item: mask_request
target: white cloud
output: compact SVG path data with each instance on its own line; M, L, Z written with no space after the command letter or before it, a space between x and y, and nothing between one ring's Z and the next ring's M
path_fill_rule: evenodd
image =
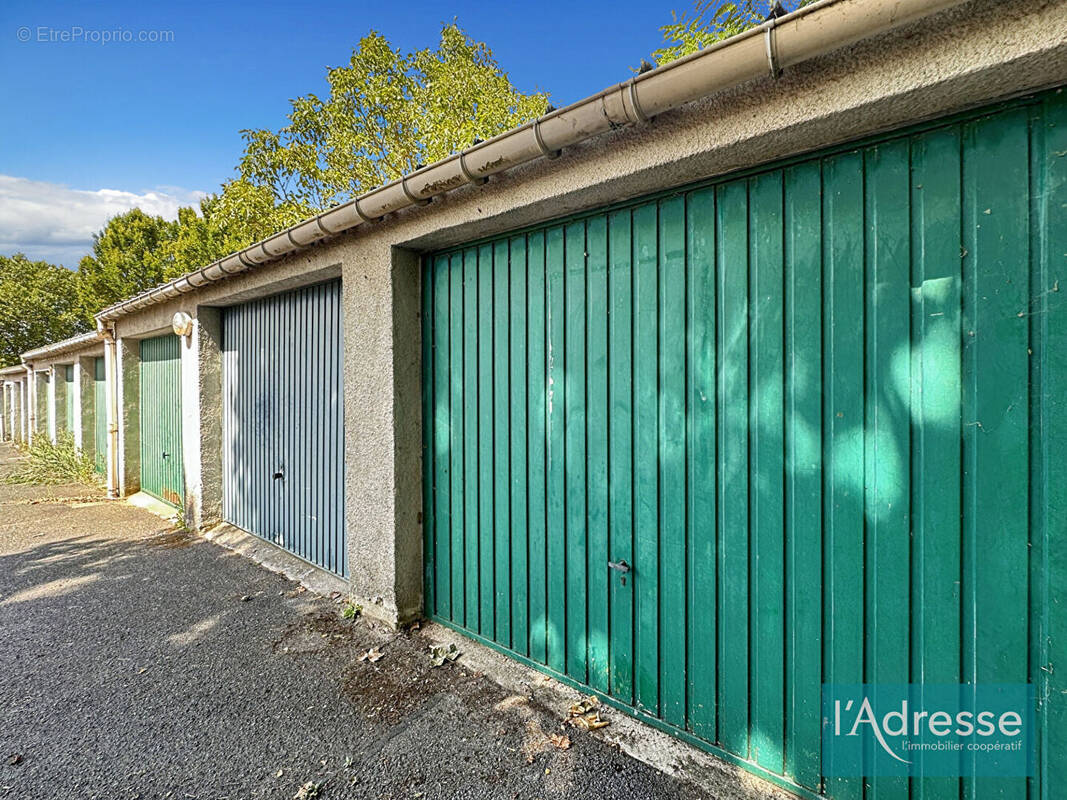
M40 259L74 268L82 256L90 251L93 234L103 228L109 218L138 206L148 214L174 219L180 206L194 205L207 193L168 186L141 194L113 189L77 190L58 184L0 174L0 255L21 252L34 259Z

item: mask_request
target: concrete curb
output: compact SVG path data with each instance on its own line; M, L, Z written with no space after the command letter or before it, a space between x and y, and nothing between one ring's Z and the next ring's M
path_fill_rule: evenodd
M607 708L603 716L611 722L607 728L580 734L593 736L667 775L691 783L717 800L797 800L798 796L719 758L703 751L622 712ZM423 623L422 632L436 644L454 644L462 652L459 661L465 670L482 673L509 691L529 698L550 709L558 709L561 723L566 716L566 710L584 694L548 676L511 659L492 649L436 623Z
M205 539L248 558L268 570L279 573L318 594L327 597L336 592L348 597L350 584L342 578L331 574L294 556L276 545L272 544L228 523L221 523L201 533Z

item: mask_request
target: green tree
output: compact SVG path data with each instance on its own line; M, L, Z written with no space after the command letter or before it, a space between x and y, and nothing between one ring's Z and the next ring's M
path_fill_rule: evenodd
M549 106L545 93L523 94L514 87L485 44L472 41L456 24L445 24L437 48L403 54L375 31L362 38L347 65L327 70L329 93L324 98L311 94L292 100L287 124L278 130L244 130L245 148L233 178L195 207L180 208L176 222L148 215L137 209L113 218L94 239L93 252L80 263L79 291L83 308L90 315L119 300L206 265L371 188L543 114Z
M277 231L277 225L284 220L269 189L243 182L229 187L223 193L210 195L201 200L199 208L185 207L179 209L174 236L164 243L166 269L163 278L170 279L205 266ZM294 218L286 224L296 223L300 218Z
M693 10L679 15L672 11L673 23L661 27L665 46L653 52L652 56L659 66L700 50L712 44L740 33L765 21L776 5L775 0L739 0L735 2L724 2L720 0L696 0ZM793 0L781 3L783 10L792 11L815 0Z
M91 315L116 302L162 283L175 272L172 249L167 245L177 237L179 224L156 216L151 216L136 208L111 218L102 231L94 236L92 253L81 260L78 273L78 291L84 314Z
M31 261L23 254L17 253L9 257L0 255L0 330L4 334L0 339L0 367L19 363L23 352L91 330L91 321L82 313L78 295L76 272L41 261Z
M267 188L275 204L275 228L281 228L471 145L475 140L488 138L543 114L549 105L546 93L522 94L500 69L487 45L473 41L456 24L443 25L438 48L403 54L377 31L362 37L347 66L328 69L329 94L324 98L311 94L292 100L287 124L279 130L244 130L246 145L235 180L224 186L223 197Z

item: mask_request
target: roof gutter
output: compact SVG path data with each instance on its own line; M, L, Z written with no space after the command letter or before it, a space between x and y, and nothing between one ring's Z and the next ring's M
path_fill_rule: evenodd
M176 297L308 247L330 237L414 205L425 205L432 198L469 183L482 184L492 175L542 157L553 158L566 148L615 128L649 121L655 116L711 94L768 75L776 77L786 68L964 2L960 0L822 0L636 77L392 181L207 266L107 308L95 316L99 325L141 309Z
M21 357L24 364L46 357L60 355L100 341L101 337L100 333L95 330L23 353Z

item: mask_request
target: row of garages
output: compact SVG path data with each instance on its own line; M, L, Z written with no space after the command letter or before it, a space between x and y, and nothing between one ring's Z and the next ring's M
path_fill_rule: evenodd
M105 366L102 345L95 334L90 334L24 354L24 363L0 370L2 389L0 396L0 431L4 439L29 444L35 436L43 436L54 442L66 433L71 436L77 448L93 460L96 472L103 478L106 474L107 436Z
M2 370L4 436L30 445L37 436L57 442L69 433L76 448L89 458L114 497L125 497L141 491L178 509L191 523L196 517L185 501L199 496L188 472L190 443L182 433L192 410L184 408L183 398L191 396L194 409L207 402L220 417L215 432L222 462L221 518L339 576L345 576L347 556L344 546L340 283L334 280L221 309L217 316L219 340L225 327L226 345L215 353L215 383L209 396L191 395L189 385L199 386L202 363L191 356L193 321L182 311L172 323L172 332L119 341L93 332L25 353L22 365Z
M843 1L820 4L754 41L795 68L610 132L433 202L397 211L371 197L315 219L322 240L304 247L301 228L100 313L98 334L26 354L24 366L4 371L4 431L23 439L71 430L119 498L141 490L180 508L193 529L229 524L343 580L368 613L397 624L425 615L599 696L657 726L806 797L1056 796L1067 777L1067 613L1067 468L1067 312L1060 298L1067 265L1067 14L1064 3L955 2L898 30L909 3ZM1032 684L1038 698L1034 771L1030 777L928 780L837 776L824 745L823 684ZM824 44L840 26L868 24L884 11L895 23L843 51ZM676 82L704 58L717 58L716 76L744 59L752 37L682 64ZM817 29L825 51L808 64L787 55ZM648 115L625 84L618 95L638 120ZM415 180L375 191L437 192ZM552 154L547 117L537 145Z

